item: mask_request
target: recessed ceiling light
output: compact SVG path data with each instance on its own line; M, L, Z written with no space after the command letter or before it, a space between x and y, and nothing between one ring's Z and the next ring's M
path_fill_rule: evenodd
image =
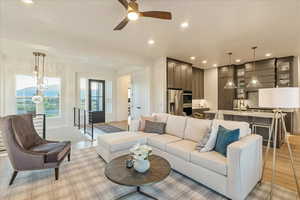
M183 22L182 24L181 22L181 27L184 28L185 28L189 27L189 23L187 22Z
M207 63L207 60L203 60L202 63L205 64Z
M217 64L213 64L213 67L217 67L218 65Z
M29 4L33 4L35 2L32 0L22 0L23 3Z
M269 57L273 54L269 53L266 53L265 56L267 57Z
M148 41L148 44L152 45L155 44L155 41L151 39L151 40Z
M235 62L237 62L237 63L241 62L241 59L236 59Z
M190 58L191 60L195 60L197 58L195 56L191 56Z

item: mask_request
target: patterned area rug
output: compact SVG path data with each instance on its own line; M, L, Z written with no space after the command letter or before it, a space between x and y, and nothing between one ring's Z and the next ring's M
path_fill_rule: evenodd
M0 183L0 199L3 200L112 200L117 198L134 190L134 188L121 186L115 184L109 181L104 175L105 162L98 157L94 148L88 148L77 151L73 153L71 162L65 161L62 165L60 171L60 179L57 181L54 180L54 174L53 170L44 170L29 172L21 172L17 177L14 184L10 187L7 186L10 173L7 168L5 176L1 176ZM172 172L168 178L161 182L151 186L143 187L142 190L156 197L160 200L218 200L227 199L222 196L200 184L176 172ZM255 188L247 199L252 200L263 200L268 198L269 184L263 184L262 186ZM286 199L291 200L296 199L295 193L280 187L275 187L273 199L281 200ZM137 194L126 199L135 200L148 200L144 197Z
M99 129L104 132L107 133L113 133L125 131L125 130L122 129L115 126L109 125L94 125L95 128Z

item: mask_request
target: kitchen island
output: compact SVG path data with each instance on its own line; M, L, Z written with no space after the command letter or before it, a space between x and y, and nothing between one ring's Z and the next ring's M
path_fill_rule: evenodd
M254 111L246 111L224 110L211 110L209 111L205 111L205 118L210 119L214 119L216 113L223 115L224 119L225 120L240 121L244 121L249 123L253 134L258 134L262 136L264 140L264 144L266 144L268 139L269 133L274 115L272 112ZM284 132L282 126L281 128L281 123L279 123L278 128L279 132L277 142L278 140L277 146L280 146L284 141ZM288 122L292 121L287 119L286 123L287 130L288 132L293 129L291 128L292 126L293 125ZM289 115L286 113L284 113L285 118L289 118Z
M204 113L210 115L208 114L215 115L218 111L218 113L222 113L223 115L238 116L255 117L262 118L273 119L274 117L274 113L270 112L266 112L250 111L244 111L226 110L212 110L210 111L204 111ZM284 114L285 116L287 115L285 114Z

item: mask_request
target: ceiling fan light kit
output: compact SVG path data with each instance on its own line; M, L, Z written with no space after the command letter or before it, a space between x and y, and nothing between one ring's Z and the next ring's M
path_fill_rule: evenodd
M139 19L141 17L148 17L162 19L166 20L170 20L172 19L172 15L170 12L158 11L154 11L140 12L139 10L139 6L136 0L130 0L129 2L126 0L118 0L123 6L126 10L127 12L127 16L113 29L116 31L122 30L128 23L130 21L135 21Z

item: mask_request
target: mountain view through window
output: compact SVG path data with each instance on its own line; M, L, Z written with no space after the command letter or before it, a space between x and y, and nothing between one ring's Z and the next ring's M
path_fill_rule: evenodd
M35 80L32 76L22 75L16 75L16 114L35 113L36 111L36 105L32 101L32 97L36 95L36 84ZM44 112L48 117L52 117L59 116L60 112L60 92L61 82L60 78L47 77L45 78L47 85L47 89L45 89L43 93L44 99L43 97Z

